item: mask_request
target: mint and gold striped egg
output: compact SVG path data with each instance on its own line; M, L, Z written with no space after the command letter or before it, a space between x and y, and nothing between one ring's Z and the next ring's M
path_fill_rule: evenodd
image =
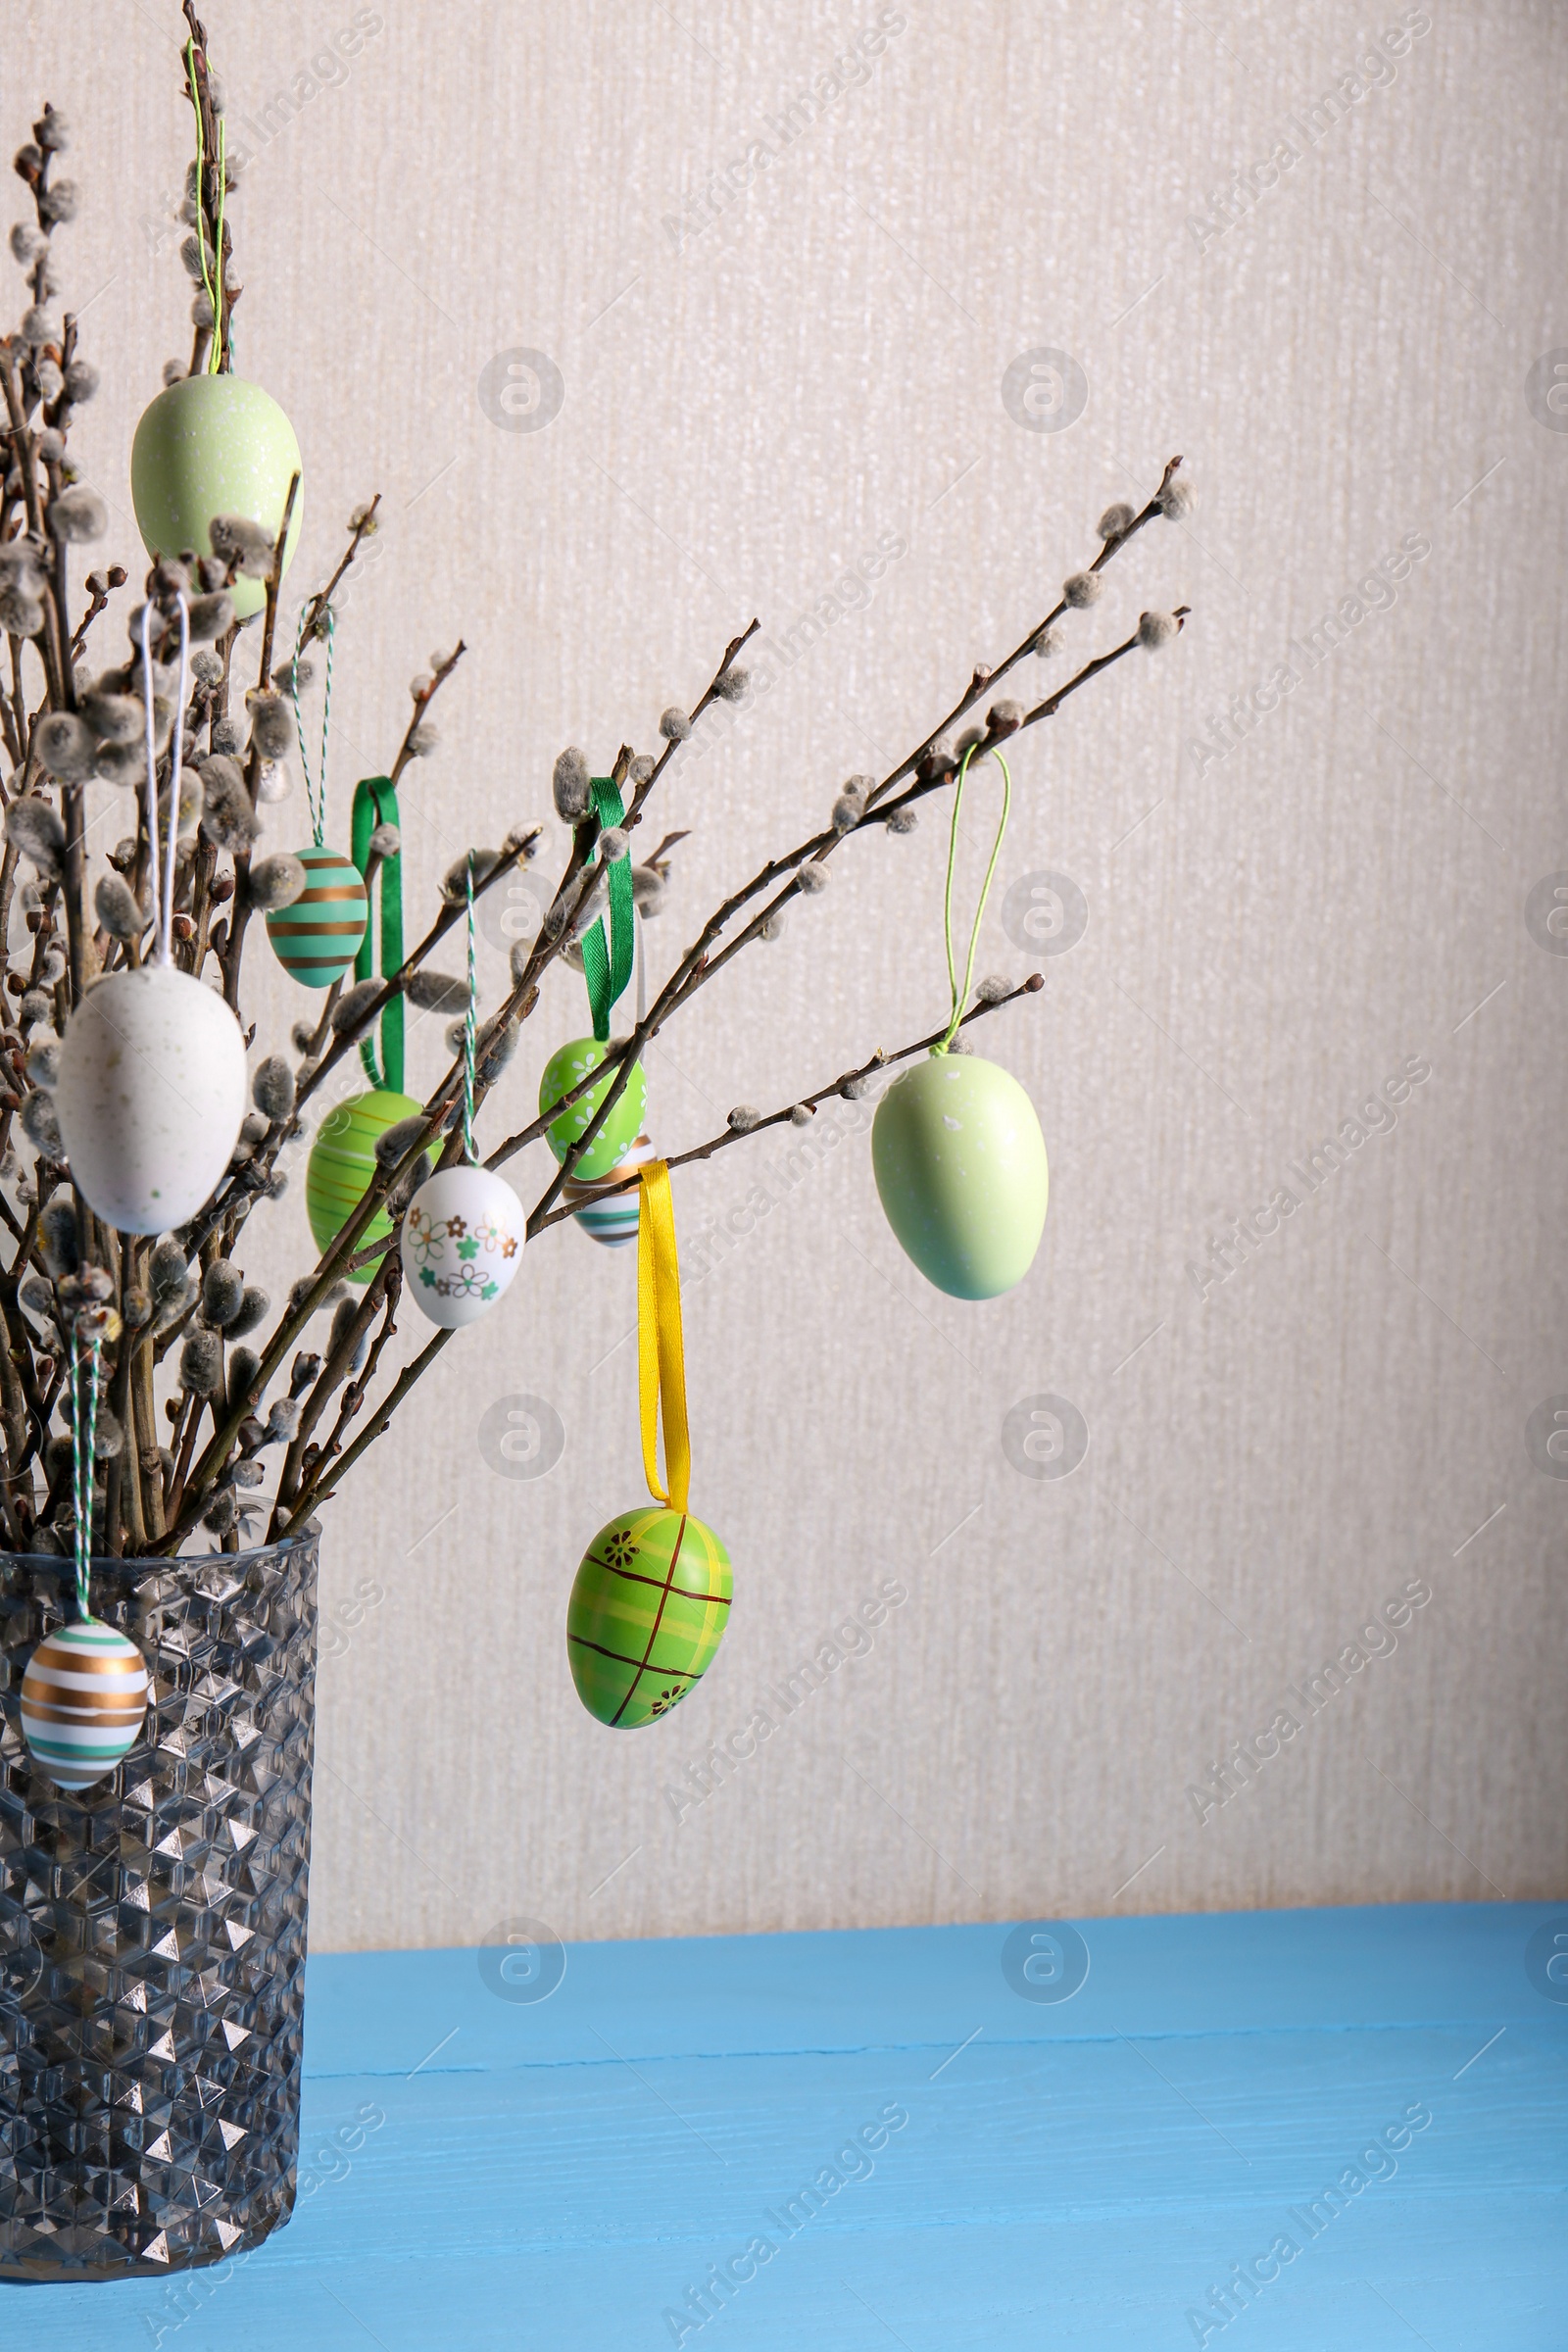
M702 1675L715 1653L729 1616L732 1587L730 1558L716 1534L694 1516L650 1503L620 1513L596 1534L576 1573L567 1608L567 1657L578 1695L590 1713L611 1728L638 1728L670 1711Z
M318 1249L323 1252L359 1205L376 1171L375 1146L380 1136L401 1120L419 1114L424 1106L401 1093L375 1089L339 1103L323 1120L309 1157L306 1185L307 1213ZM377 1210L357 1247L389 1240L394 1230L383 1208ZM375 1271L374 1261L355 1270L348 1279L364 1286Z
M324 847L310 847L298 853L308 874L307 887L294 903L266 914L267 932L279 960L290 975L307 987L323 990L345 975L355 961L368 921L368 899L363 878L351 860Z
M620 1183L629 1172L655 1157L655 1149L646 1134L639 1135L611 1177L586 1184L570 1178L564 1187L563 1200L571 1209L578 1225L595 1241L609 1248L620 1247L636 1240L639 1228L641 1186L636 1184L614 1192L607 1188Z
M88 1788L111 1773L135 1743L146 1714L150 1679L142 1651L126 1637L101 1621L86 1619L48 1636L35 1649L24 1676L21 1697L22 1730L35 1766L60 1788L73 1791Z
M591 1145L573 1169L573 1177L583 1183L605 1178L620 1165L640 1138L646 1109L646 1082L641 1063L633 1063L624 1088ZM560 1048L547 1064L540 1083L539 1107L541 1115L604 1061L610 1047L591 1037L571 1041ZM547 1129L547 1139L558 1162L564 1162L607 1096L618 1072L618 1064L569 1105Z

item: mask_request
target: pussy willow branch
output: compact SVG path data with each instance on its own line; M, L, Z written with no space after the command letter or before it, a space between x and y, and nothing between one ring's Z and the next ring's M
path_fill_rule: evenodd
M485 1025L495 1034L514 1019L526 1019L538 1002L538 978L564 948L599 878L591 854L599 830L597 817L591 816L574 828L567 864L534 945L511 991ZM456 906L446 911L379 996L366 1005L358 1020L346 1029L301 1090L302 1102L372 1024L391 996L405 990L408 978L462 912ZM760 624L755 618L727 646L711 679L693 709L694 721L718 696L719 685L737 656ZM634 795L623 827L631 830L679 743L671 739ZM449 1109L462 1083L463 1063L457 1058L430 1100L430 1108ZM505 872L520 865L540 832L534 827L514 857L492 871L475 891L476 899ZM603 1073L589 1073L553 1107L553 1118L573 1103ZM630 746L621 745L612 774L617 788L624 782L631 757ZM476 1095L476 1110L490 1091L483 1086ZM531 1132L540 1133L548 1122L540 1120Z
M394 1414L448 1343L457 1335L450 1329L439 1329L399 1376L385 1399L372 1410L372 1417L361 1435L336 1461L331 1486L315 1492L296 1506L281 1534L284 1538L298 1533L312 1510L324 1506L361 1456L389 1429Z
M362 1394L373 1374L382 1347L395 1330L395 1314L402 1284L402 1262L395 1249L388 1250L340 1340L332 1348L303 1403L298 1432L289 1446L275 1501L270 1541L301 1494L300 1482L315 1430L333 1394L353 1373L354 1360L377 1314L383 1313L382 1328L359 1383ZM328 1441L325 1453L331 1455L346 1420L340 1414L339 1427Z
M261 1395L337 1279L344 1273L358 1243L395 1184L405 1176L444 1122L449 1108L438 1094L419 1134L395 1170L378 1169L360 1202L323 1252L306 1290L284 1312L262 1356L253 1388ZM243 1399L221 1417L215 1411L215 1434L187 1481L185 1509L179 1525L171 1530L167 1547L172 1548L193 1524L249 1413ZM255 1187L244 1185L243 1167L230 1182L223 1200L203 1213L200 1221L210 1235L242 1191L256 1199ZM455 922L460 909L454 906L439 917L434 936ZM522 844L510 860L505 860L487 882L523 856ZM449 675L462 650L462 645L443 666L441 676ZM461 1084L461 1064L453 1065ZM385 995L374 1002L378 1008Z
M223 979L223 996L237 1019L240 1015L240 973L249 920L254 907L249 886L252 859L249 850L239 849L233 857L233 887L225 942L218 960ZM287 538L300 486L300 474L296 470L291 477L266 581L259 684L265 690L269 673ZM260 752L253 747L247 763L246 786L253 808L256 805L262 764ZM235 634L231 631L220 699L225 702ZM205 942L198 941L190 968L198 974L205 957Z
M396 1313L403 1282L401 1261L395 1249L389 1250L385 1264L385 1286L372 1286L372 1296L383 1312L381 1322L362 1370L347 1380L336 1420L320 1448L301 1449L300 1461L304 1468L304 1485L285 1497L280 1490L268 1539L274 1542L287 1528L290 1532L310 1513L340 1453L348 1426L364 1407L367 1394L376 1375L383 1350L396 1332ZM362 1338L369 1324L363 1314L356 1318L356 1330Z
M1068 607L1065 600L1032 629L996 671L976 676L953 711L868 797L868 814L843 834L826 828L782 858L771 859L710 916L643 1019L612 1056L619 1065L596 1112L551 1181L532 1213L530 1231L546 1217L623 1093L633 1065L644 1046L681 1006L745 946L760 935L768 918L801 891L794 873L805 859L823 863L840 844L874 821L871 806L918 764L944 731L1029 651ZM1137 634L1108 654L1097 657L1024 718L1024 727L1054 714L1070 694L1131 651L1139 642ZM793 879L718 956L708 953L739 910L764 889L789 873ZM1093 568L1106 562L1161 510L1158 493L1125 532L1104 543ZM485 1163L496 1168L552 1121L540 1118L505 1142ZM988 724L980 748L989 749L1023 728ZM938 790L958 772L956 759L929 777L925 789ZM582 1093L602 1076L602 1065L573 1091ZM1162 491L1181 460L1176 457L1165 466ZM553 1106L552 1117L560 1115L561 1104Z
M386 1198L411 1174L420 1155L445 1125L462 1082L462 1063L457 1058L430 1100L421 1129L395 1168L377 1168L361 1201L322 1253L309 1285L267 1345L253 1387L261 1395L334 1282L356 1264L355 1249ZM553 906L559 908L571 877L580 877L576 897L548 940L542 934L503 1005L488 1025L497 1030L513 1017L526 1017L538 1000L537 975L560 950L595 882L586 860L598 824L593 819L575 829L568 866ZM184 1520L169 1533L168 1547L173 1548L193 1524L247 1417L241 1404L231 1409L189 1477ZM301 1089L301 1102L368 1028L395 989L389 987L368 1004ZM698 715L716 696L719 681L759 624L755 619L730 645L694 710ZM439 916L430 936L400 970L399 987L406 986L408 972L458 917L456 906ZM626 824L639 811L677 746L672 740L636 795ZM522 859L532 836L486 877L485 888ZM452 669L463 650L462 643L440 667L423 701ZM623 745L613 770L617 783L624 778L631 754ZM408 753L415 719L404 742ZM480 1088L475 1107L489 1090Z
M282 1123L253 1158L227 1176L213 1199L185 1230L188 1249L194 1253L241 1202L252 1204L265 1189L262 1181L270 1174L278 1150L298 1129L297 1113L313 1093L372 1027L390 998L402 994L412 973L418 968L463 912L461 906L445 907L428 933L357 1018L334 1037L332 1045L309 1072L297 1091L294 1116ZM539 833L535 827L511 858L502 861L476 890L475 898L525 859ZM461 643L421 700L421 711L453 669L465 648ZM329 1021L338 991L335 983L322 1013L323 1028ZM405 751L412 725L403 742Z
M192 0L183 0L183 10L193 44L194 93L189 78L182 75L184 92L198 118L204 166L197 191L197 234L214 250L214 320L210 329L198 329L190 368L193 373L203 365L209 342L217 340L220 372L229 371L229 326L238 292L229 293L226 265L233 252L232 231L225 205L222 236L218 235L218 220L221 197L218 114L212 96L206 31L196 14Z
M785 871L804 862L822 863L844 842L921 799L956 782L959 762L955 760L910 785L906 791L874 808L869 806L858 824L839 834L828 828L785 861ZM971 771L981 758L1042 720L1054 716L1070 695L1141 646L1137 631L1121 644L1093 659L1013 727L988 727L970 761ZM675 997L672 1009L678 1009L760 933L766 923L803 893L800 882L792 878L718 955L707 957ZM1182 606L1176 616L1184 622L1188 609ZM906 762L897 774L910 772Z
M848 1090L935 1047L948 1035L948 1022L927 1036L888 1054L880 1050L863 1063L742 1129L727 1128L705 1143L669 1157L665 1164L671 1169L711 1158L719 1152L786 1123L792 1123L796 1109L802 1107L814 1111L822 1102L841 1097L853 1099ZM1003 997L983 1000L964 1013L958 1024L960 1030L1041 990L1045 978L1036 971ZM602 1200L635 1189L641 1179L635 1170L617 1182L606 1181L595 1186L595 1199ZM528 1239L575 1213L572 1207L563 1203L528 1227Z
M372 1408L372 1418L356 1443L333 1464L325 1454L285 1520L279 1510L270 1540L296 1533L313 1510L324 1506L361 1454L388 1429L394 1414L454 1334L439 1330L399 1376L385 1399ZM867 1062L796 1101L810 1108L845 1093L846 1088L928 1050L948 1034L946 1024L926 1037L888 1055L879 1051ZM755 1127L722 1133L667 1161L670 1169L709 1158L723 1150L791 1121L797 1102L760 1119ZM961 1029L1043 988L1043 976L1036 972L1002 999L980 1003L963 1015ZM641 1180L635 1175L602 1188L600 1197L633 1189ZM542 1219L538 1230L562 1221L573 1212L564 1206ZM361 1385L368 1387L374 1361L368 1365ZM537 1231L530 1221L529 1238Z

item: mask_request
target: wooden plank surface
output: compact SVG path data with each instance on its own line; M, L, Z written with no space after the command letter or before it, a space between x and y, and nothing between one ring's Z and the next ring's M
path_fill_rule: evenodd
M311 1964L302 2203L290 2228L233 2270L112 2287L4 2289L0 2342L31 2352L307 2352L379 2343L383 2352L636 2351L680 2343L710 2352L904 2345L907 2352L1104 2352L1203 2343L1296 2352L1428 2345L1435 2352L1557 2352L1568 2345L1568 2012L1526 1975L1526 1943L1555 1907L1500 1903L1080 1922L1091 1965L1080 1991L1061 2003L1020 1998L1002 1973L1003 1926L572 1946L560 1989L537 2004L497 1998L471 1951L321 1957ZM1250 2301L1235 2288L1236 2267L1256 2265ZM727 2297L710 2283L718 2265L733 2265ZM1232 2317L1206 2299L1229 2282Z

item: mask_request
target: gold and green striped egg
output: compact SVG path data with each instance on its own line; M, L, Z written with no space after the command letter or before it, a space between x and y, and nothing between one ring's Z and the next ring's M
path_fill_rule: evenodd
M367 924L368 908L365 882L353 862L327 847L309 847L297 853L307 869L307 887L296 901L266 915L267 932L278 959L293 978L309 988L325 989L344 976L355 962Z
M128 1638L107 1624L89 1618L57 1630L37 1645L24 1675L21 1697L22 1726L27 1748L37 1769L60 1788L71 1791L86 1788L113 1772L134 1744L145 1719L149 1690L148 1669L141 1650Z
M379 1137L401 1120L422 1113L423 1105L401 1093L379 1090L360 1094L335 1106L323 1119L308 1159L305 1202L317 1250L324 1251L360 1204L376 1171L375 1147ZM393 1239L393 1227L383 1207L376 1211L356 1248ZM378 1260L358 1268L347 1278L360 1286L369 1282Z
M598 1243L611 1249L636 1241L639 1230L641 1184L613 1192L607 1189L657 1156L650 1138L641 1134L609 1177L587 1184L568 1178L562 1196L580 1228Z
M589 1545L574 1579L567 1611L567 1657L578 1695L589 1712L610 1728L640 1728L672 1710L706 1670L715 1653L728 1620L732 1592L731 1563L722 1542L703 1521L664 1506L649 1504L626 1510L601 1528Z

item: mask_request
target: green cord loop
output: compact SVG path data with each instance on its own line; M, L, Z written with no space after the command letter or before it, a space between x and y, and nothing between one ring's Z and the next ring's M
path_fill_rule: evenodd
M222 249L226 200L226 120L219 116L219 143L217 163L219 178L219 204L217 225L218 247L215 260L218 275L217 286L208 272L206 240L202 230L201 178L206 160L199 90L195 71L195 40L188 38L184 53L196 130L198 186L196 235L203 287L214 310L214 329L205 367L205 373L220 373L223 356L232 357L232 330L221 301L222 268ZM220 317L223 317L224 332L221 346L216 330Z
M1010 809L1011 784L1007 763L999 750L992 749L1004 780L1002 811L973 924L962 990L957 982L954 949L953 901L957 834L964 785L969 764L977 747L972 744L964 753L956 777L944 897L945 939L952 1006L951 1021L941 1042L931 1050L935 1054L946 1054L958 1027L972 984L980 930L998 859L1003 846Z

